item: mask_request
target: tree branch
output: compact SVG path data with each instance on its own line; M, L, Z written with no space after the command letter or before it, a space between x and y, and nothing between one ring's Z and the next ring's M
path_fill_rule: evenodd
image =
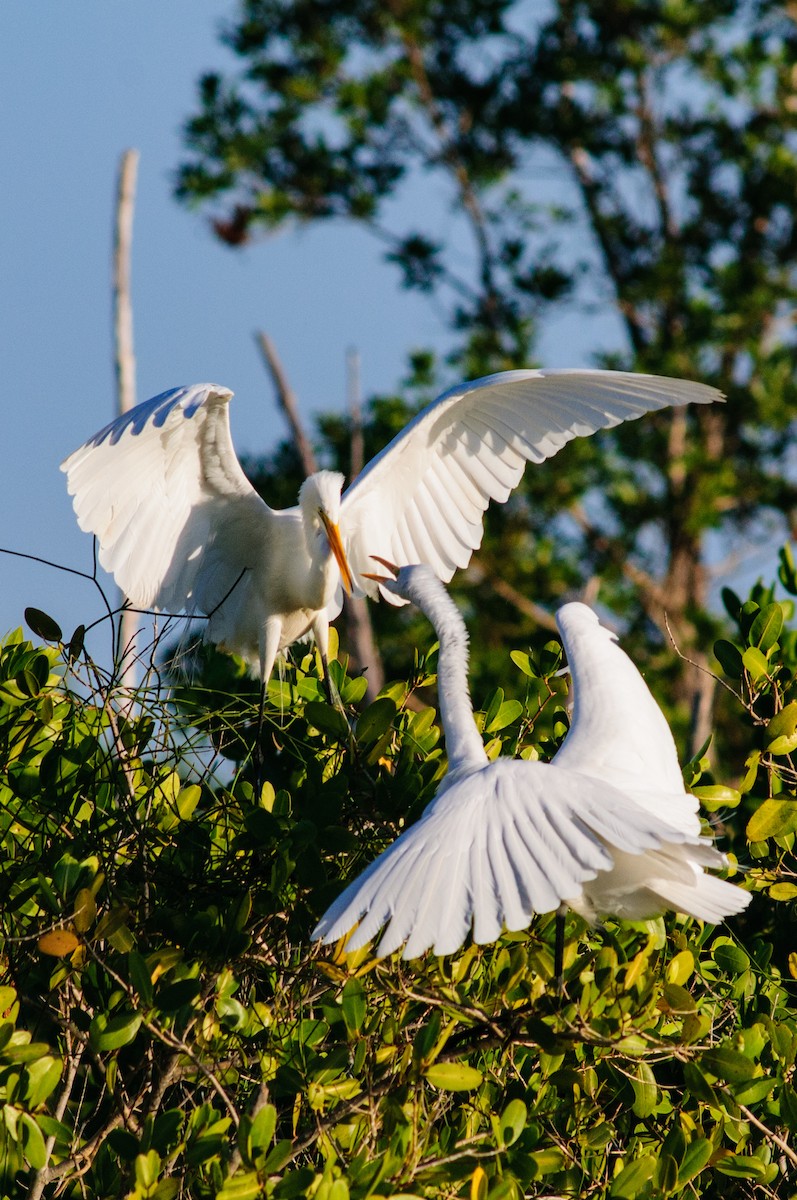
M263 359L273 382L278 406L288 422L296 450L299 455L303 470L306 476L314 474L318 469L316 459L310 442L305 433L298 409L297 398L288 381L272 339L264 332L257 332L254 337L261 351Z
M118 411L121 416L136 404L136 368L134 352L131 289L131 251L135 193L139 154L138 150L130 149L123 153L119 169L113 255L114 356ZM120 686L131 694L136 685L136 666L135 641L139 626L138 616L132 608L123 606L119 622Z

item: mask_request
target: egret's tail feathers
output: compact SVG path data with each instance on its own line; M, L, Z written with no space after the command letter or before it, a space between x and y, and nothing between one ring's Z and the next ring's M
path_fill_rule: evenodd
M652 878L649 883L650 890L661 898L664 906L713 924L719 923L728 916L735 915L744 910L750 902L751 894L734 884L696 870L692 884L685 884L680 881L667 878Z
M704 838L696 842L675 848L668 846L639 855L630 855L622 851L613 851L614 867L584 886L584 905L579 910L588 918L609 914L632 920L648 919L670 909L714 924L743 910L749 902L751 894L736 885L705 873L704 867L721 868L726 865L725 857Z

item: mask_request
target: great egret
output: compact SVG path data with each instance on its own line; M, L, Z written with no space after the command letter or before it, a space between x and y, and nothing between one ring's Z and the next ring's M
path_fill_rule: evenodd
M326 662L329 622L341 611L341 587L369 568L371 553L405 564L425 560L447 581L481 542L483 513L491 499L503 502L520 480L527 460L542 462L570 440L668 406L711 402L722 397L716 389L692 382L622 372L521 370L497 374L452 388L423 410L366 468L341 498L342 475L321 471L304 482L296 508L276 512L262 501L243 473L231 442L228 407L232 392L213 383L176 388L139 405L101 430L63 462L80 529L97 534L100 561L135 607L205 614L207 639L243 657L267 682L278 653L311 631ZM364 589L375 598L378 586L369 580ZM402 597L388 594L391 603L402 604Z
M572 672L575 700L572 725L552 764L508 759L489 762L474 720L467 680L468 651L466 626L444 586L427 565L396 567L380 559L396 577L375 576L384 590L416 604L430 620L439 638L438 691L449 770L424 814L343 891L315 928L312 937L332 943L359 924L346 943L347 951L362 947L384 928L376 953L384 957L404 944L403 957L410 960L432 947L437 954L455 953L470 931L476 943L494 942L503 930L525 929L534 913L547 913L568 906L590 920L601 914L641 920L671 908L713 923L742 910L751 898L743 889L705 873L705 868L726 866L726 859L701 832L697 799L685 792L672 736L664 717L635 666L587 606L572 602L559 609L557 620Z

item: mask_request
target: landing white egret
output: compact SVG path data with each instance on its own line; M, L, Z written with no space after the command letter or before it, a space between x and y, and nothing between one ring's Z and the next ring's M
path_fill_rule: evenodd
M315 928L312 937L331 943L356 927L345 945L348 951L362 947L383 930L376 952L381 957L404 945L403 957L410 960L431 948L438 954L453 954L471 932L475 943L492 943L503 930L524 930L534 913L549 913L567 905L591 921L600 914L640 920L673 909L713 923L744 908L751 898L743 889L707 874L705 868L726 866L725 858L702 833L697 799L685 791L671 730L638 671L594 613L583 604L571 603L558 610L557 619L572 673L575 698L572 726L552 763L504 759L490 763L474 720L467 680L468 655L466 626L443 584L426 564L399 568L380 559L396 577L375 576L384 591L416 604L431 622L439 639L438 692L449 770L425 813L344 890Z
M497 374L452 388L423 410L365 469L341 497L342 475L324 470L310 477L301 488L297 507L277 512L264 503L242 472L229 432L230 390L210 383L176 388L139 405L101 430L62 463L80 528L98 536L100 561L135 607L205 614L207 639L244 658L267 682L278 653L311 631L326 662L329 622L341 611L342 589L367 570L373 553L403 564L426 560L445 581L467 563L482 537L483 514L491 498L503 503L522 476L526 461L540 462L554 454L568 441L669 406L711 402L722 398L716 389L688 381L621 372L520 370ZM375 597L378 585L369 580L364 590ZM386 599L400 605L404 599L390 592Z

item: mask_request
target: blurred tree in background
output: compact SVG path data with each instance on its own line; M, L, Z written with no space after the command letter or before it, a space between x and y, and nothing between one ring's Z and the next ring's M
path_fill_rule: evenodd
M707 732L713 690L703 649L717 623L706 612L711 574L744 543L783 538L795 506L793 409L797 161L797 27L792 6L772 0L561 0L539 5L505 0L292 0L244 0L223 38L241 58L241 72L228 78L209 73L201 82L199 111L186 125L187 152L176 183L178 196L211 216L216 235L239 247L264 232L308 221L356 220L382 241L405 286L430 294L451 333L452 354L445 366L422 361L426 399L445 383L531 362L540 323L558 313L614 312L623 334L614 352L594 345L596 363L703 379L726 391L727 405L649 418L566 448L552 463L530 470L515 500L490 516L484 548L458 589L467 589L467 614L475 635L477 691L494 677L494 650L512 629L516 640L539 638L530 599L546 605L584 587L628 624L632 644L661 648L655 665L676 670L662 635L666 616L678 645L699 667L677 666L680 721L693 723L693 745ZM368 409L366 435L376 450L409 413L393 400ZM341 420L329 417L318 431L322 454L341 462ZM429 220L405 227L401 197L420 196Z

